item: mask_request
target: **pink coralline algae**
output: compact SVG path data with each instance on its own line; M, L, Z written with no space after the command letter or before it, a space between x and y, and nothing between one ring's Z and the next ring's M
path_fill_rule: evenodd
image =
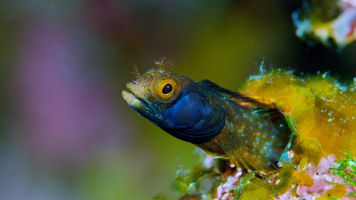
M283 194L276 197L275 199L281 200L292 199L313 199L321 197L328 194L328 192L336 186L332 183L339 183L344 185L345 181L335 174L331 173L330 168L334 168L338 166L338 163L334 162L336 161L334 156L323 157L320 163L316 166L311 165L307 166L306 172L310 175L313 180L313 185L309 187L307 186L298 186L294 185L290 190ZM356 191L356 188L352 187L347 187L346 193L350 193ZM345 198L341 198L345 200L353 198L344 197ZM292 192L296 189L296 193Z
M297 194L302 197L307 198L307 197L311 198L317 196L321 196L324 192L329 190L333 188L333 185L329 184L331 182L339 182L342 180L336 176L331 174L329 168L334 167L336 167L336 165L334 157L329 157L327 158L323 158L321 162L317 167L313 166L309 166L307 170L308 174L313 178L314 182L313 186L309 187L303 186L298 186L297 189Z
M291 184L289 189L282 194L277 195L273 197L275 200L279 200L322 199L338 199L347 200L352 198L346 196L356 191L356 187L346 186L346 181L329 169L336 169L340 166L340 162L336 160L333 155L323 157L319 164L316 166L309 163L304 168L298 167L295 173L305 172L310 176L313 181L312 185L299 185L296 183ZM237 194L238 189L242 187L242 193L246 183L243 180L248 174L228 161L225 161L208 156L203 156L201 171L194 170L194 176L191 171L184 176L196 177L196 180L198 180L205 176L218 173L220 177L212 180L216 181L211 184L216 186L210 190L199 190L199 181L194 181L193 179L188 178L191 182L186 184L198 183L193 190L188 191L182 199L190 199L186 197L192 198L193 194L195 199L233 200L238 199ZM225 162L224 168L218 167L219 162ZM344 185L342 189L337 190L339 186L336 185ZM278 182L278 178L271 181L274 183ZM199 174L198 178L195 176ZM218 172L218 168L221 170ZM248 184L251 181L247 181ZM349 166L346 170L350 168Z
M218 199L224 199L228 200L233 199L233 193L234 189L236 186L242 173L241 168L237 168L235 172L234 170L234 173L227 177L226 182L220 184L217 188L215 198Z

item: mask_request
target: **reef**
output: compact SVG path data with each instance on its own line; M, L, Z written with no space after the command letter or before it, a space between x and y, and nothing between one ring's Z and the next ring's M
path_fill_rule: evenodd
M247 199L273 199L277 200L296 199L342 199L344 200L356 198L356 162L349 153L345 153L345 157L341 160L336 160L333 155L323 157L320 163L316 165L309 163L302 168L298 167L292 176L293 182L288 190L282 194L277 195L273 195L267 184L273 184L264 182L261 178L255 177L252 172L248 172L245 175L242 169L226 160L212 157L197 149L201 158L195 167L191 169L185 169L181 168L177 170L175 184L177 190L181 196L180 200L199 200L220 199L224 200ZM293 157L293 151L289 154ZM275 178L274 182L280 181Z
M312 43L319 42L326 46L335 46L341 48L356 40L356 0L307 0L303 2L302 7L293 13L292 16L293 21L296 28L296 35L310 44Z

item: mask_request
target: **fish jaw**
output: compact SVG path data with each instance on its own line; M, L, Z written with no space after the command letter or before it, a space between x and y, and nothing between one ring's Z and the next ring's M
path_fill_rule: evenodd
M132 93L128 92L125 90L122 91L122 96L129 106L135 109L144 109L144 103Z

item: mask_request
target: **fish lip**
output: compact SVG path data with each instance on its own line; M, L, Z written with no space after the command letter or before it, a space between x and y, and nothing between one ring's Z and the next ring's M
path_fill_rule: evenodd
M131 82L130 82L126 84L126 86L127 90L122 90L122 95L124 99L130 107L134 108L134 109L143 111L144 110L150 109L149 103L147 102L142 98L138 95L134 88L138 86L137 85Z

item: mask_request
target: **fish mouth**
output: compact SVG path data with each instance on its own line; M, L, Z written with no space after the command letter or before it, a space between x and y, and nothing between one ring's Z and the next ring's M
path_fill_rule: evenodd
M144 100L140 92L142 92L142 88L136 84L130 82L126 84L127 90L123 90L122 92L122 96L129 106L139 111L142 111L148 109L149 107L148 103Z

